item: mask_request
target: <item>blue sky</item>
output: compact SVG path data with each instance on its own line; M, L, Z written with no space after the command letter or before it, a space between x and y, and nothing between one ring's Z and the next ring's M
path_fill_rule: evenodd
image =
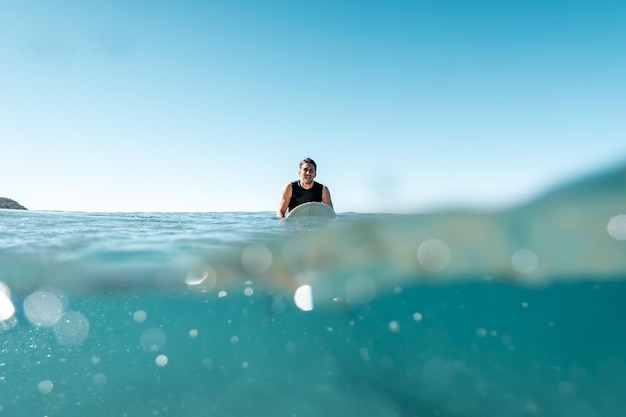
M329 187L338 212L419 212L448 207L497 208L519 203L556 184L626 160L626 4L622 1L264 1L113 1L108 2L0 0L0 196L10 197L33 210L102 211L275 211L283 184L297 178L298 162L307 155L318 161L318 180Z

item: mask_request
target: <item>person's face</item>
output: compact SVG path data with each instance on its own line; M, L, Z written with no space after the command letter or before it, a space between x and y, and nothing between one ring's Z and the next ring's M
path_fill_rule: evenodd
M305 163L300 167L299 173L299 177L300 177L302 182L308 184L312 183L314 179L316 176L316 171L315 166L309 163Z

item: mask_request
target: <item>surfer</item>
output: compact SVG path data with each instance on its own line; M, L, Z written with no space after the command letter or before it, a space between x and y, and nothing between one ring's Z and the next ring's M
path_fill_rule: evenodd
M310 158L306 158L300 162L298 176L299 174L300 180L288 183L283 187L280 200L279 207L277 211L277 217L281 218L285 217L287 209L292 210L299 205L308 202L321 202L333 207L332 201L328 187L315 181L317 164Z

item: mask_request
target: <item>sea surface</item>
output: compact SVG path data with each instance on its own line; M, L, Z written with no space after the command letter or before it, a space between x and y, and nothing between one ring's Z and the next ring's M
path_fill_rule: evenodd
M273 212L233 213L94 213L0 210L0 416L19 417L137 417L272 416L491 417L516 416L612 417L626 415L626 167L619 167L566 183L519 207L495 211L452 210L407 215L340 213L334 220L276 219Z

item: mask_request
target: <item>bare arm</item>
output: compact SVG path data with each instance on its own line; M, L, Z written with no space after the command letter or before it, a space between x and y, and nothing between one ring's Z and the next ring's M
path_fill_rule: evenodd
M324 185L322 192L322 201L323 203L328 205L333 208L333 204L331 198L329 189L325 186Z
M277 212L277 217L281 218L285 217L285 214L288 208L289 202L291 198L292 194L292 184L288 183L283 187L280 200L279 205Z

